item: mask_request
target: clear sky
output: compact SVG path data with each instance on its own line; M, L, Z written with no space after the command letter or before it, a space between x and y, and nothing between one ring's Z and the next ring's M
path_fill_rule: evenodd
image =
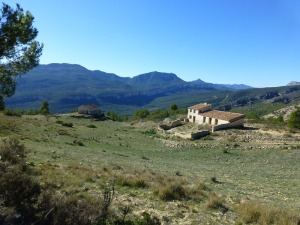
M68 63L79 64L91 70L100 70L130 77L151 71L172 72L185 81L201 79L207 82L229 84L247 84L255 87L278 86L285 85L291 81L300 81L300 0L117 0L51 0L47 1L29 0L7 0L3 2L12 6L18 3L26 10L30 11L35 17L34 25L39 31L38 40L44 44L44 49L40 64L59 63Z

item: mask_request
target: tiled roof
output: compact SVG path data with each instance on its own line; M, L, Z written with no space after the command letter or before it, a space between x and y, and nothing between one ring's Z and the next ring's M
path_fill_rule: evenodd
M189 109L197 110L201 110L210 109L212 106L209 104L205 104L201 103L201 104L194 105L189 107Z
M203 115L201 116L212 118L224 120L230 122L232 122L240 119L245 118L245 116L244 114L228 112L215 110L214 110L206 112L200 114Z
M99 108L97 105L93 104L84 104L86 105L81 105L80 108L85 107L83 108L90 109L94 109Z

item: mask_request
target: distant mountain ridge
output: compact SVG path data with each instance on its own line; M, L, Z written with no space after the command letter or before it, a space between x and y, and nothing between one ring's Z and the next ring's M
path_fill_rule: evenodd
M78 107L79 105L89 103L100 105L101 109L106 110L118 110L122 115L139 107L148 107L152 108L163 107L167 107L171 98L173 103L182 102L184 107L188 105L200 102L205 100L216 105L226 109L247 104L253 102L277 97L282 95L268 91L264 92L259 89L251 89L251 87L243 84L218 84L208 83L200 79L189 82L183 80L173 73L164 73L155 71L138 75L133 77L121 77L113 73L108 73L98 70L91 71L79 65L69 64L55 64L41 65L31 71L23 77L19 79L16 93L13 97L5 99L7 107L22 108L38 108L43 99L47 99L51 106L52 112L67 112ZM254 90L261 93L258 97L246 98L243 93L249 93L249 97ZM254 101L250 99L259 99ZM231 102L227 101L231 98Z
M291 82L287 84L287 86L291 86L300 85L300 82L295 81L291 81Z

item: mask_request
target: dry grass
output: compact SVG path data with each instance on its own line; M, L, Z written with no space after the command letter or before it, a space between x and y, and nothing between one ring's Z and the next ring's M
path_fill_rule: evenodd
M216 194L217 193L212 192L208 197L206 204L206 207L209 209L221 210L225 212L229 209L224 205L224 201L221 197Z
M244 223L248 224L252 224L271 225L275 224L278 225L299 225L300 221L300 217L295 215L292 213L287 211L287 210L276 208L271 206L267 206L255 201L249 201L251 202L247 202L243 203L236 207L236 210L238 214Z

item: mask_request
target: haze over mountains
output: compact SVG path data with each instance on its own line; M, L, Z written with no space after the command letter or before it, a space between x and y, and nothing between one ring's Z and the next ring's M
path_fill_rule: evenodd
M127 77L121 77L115 74L98 71L91 71L79 65L69 64L50 64L46 65L41 65L31 71L19 79L16 94L12 97L6 99L6 106L14 108L38 108L42 100L49 100L52 112L67 112L83 104L91 103L99 105L103 110L115 110L125 114L139 107L156 108L167 108L169 104L176 103L183 107L206 100L217 105L225 105L227 99L237 91L242 91L246 89L253 90L251 87L243 84L216 84L208 83L199 79L191 82L186 82L173 73L151 72L135 76L131 78Z

